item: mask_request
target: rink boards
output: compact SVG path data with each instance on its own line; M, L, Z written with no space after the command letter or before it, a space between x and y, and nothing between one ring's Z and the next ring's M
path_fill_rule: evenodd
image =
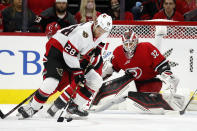
M47 42L47 38L44 36L0 36L0 81L1 84L0 89L0 104L16 104L18 103L38 88L42 81L42 71L43 69L42 60L45 50L45 43ZM170 56L167 58L171 61L179 64L172 68L173 72L180 78L179 90L181 93L190 94L197 88L196 86L197 70L196 65L197 67L197 39L163 39L161 44L159 48L162 53L164 53L169 50L173 49ZM107 49L103 51L103 55L104 59L109 58L115 48L116 47L121 44L120 38L107 38L104 42L110 43ZM140 39L140 41L148 41L154 44L154 39ZM53 100L54 98L50 99Z

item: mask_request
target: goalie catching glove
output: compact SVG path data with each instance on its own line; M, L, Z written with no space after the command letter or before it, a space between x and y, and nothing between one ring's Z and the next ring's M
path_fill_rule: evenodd
M163 72L162 71L160 78L161 76L161 80L167 84L169 84L169 87L165 90L170 90L171 93L174 94L176 93L178 84L179 83L179 79L174 75L173 75L171 71L167 70Z

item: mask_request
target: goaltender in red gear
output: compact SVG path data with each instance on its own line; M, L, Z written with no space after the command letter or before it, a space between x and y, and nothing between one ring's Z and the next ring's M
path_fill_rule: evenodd
M162 81L158 78L156 78L156 75L161 75L161 76L165 75L169 76L173 75L171 71L170 72L170 67L168 61L160 52L157 48L150 43L148 42L143 42L139 43L136 34L132 31L126 31L122 36L123 45L118 46L113 52L113 55L111 59L111 62L105 63L109 65L107 65L102 75L105 80L108 77L115 71L117 72L121 70L121 69L125 71L126 74L131 75L131 77L134 77L134 81L138 92L159 92L161 89L162 85ZM176 87L178 83L176 81L174 86Z
M122 36L122 42L123 44L115 48L113 55L111 59L104 62L104 67L102 77L105 79L112 75L113 71L118 72L121 70L125 70L125 75L118 80L122 79L122 81L116 84L116 81L110 81L108 84L108 81L101 87L94 100L93 105L97 105L101 99L105 98L108 96L115 94L117 95L124 88L126 84L132 80L134 81L137 91L138 92L129 92L127 96L120 97L114 98L114 100L108 103L99 109L97 110L102 110L110 106L115 103L123 102L127 97L135 101L136 100L141 105L148 109L157 107L155 108L161 107L168 110L176 109L180 109L178 102L173 98L168 96L175 96L177 86L180 80L171 72L169 63L166 59L155 46L148 42L138 42L138 38L136 34L132 31L126 30ZM159 93L162 87L162 82L164 82L170 85L168 88L164 88L165 90L170 92L169 95L165 95L163 98ZM152 93L157 95L153 99L150 95ZM102 101L100 104L102 105Z

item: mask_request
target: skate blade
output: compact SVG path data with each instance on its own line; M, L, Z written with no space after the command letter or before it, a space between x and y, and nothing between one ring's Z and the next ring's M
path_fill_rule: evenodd
M71 120L69 119L76 120L87 120L89 118L86 116L79 116L75 114L72 114L68 112L64 115L64 119L67 120Z
M23 114L17 113L16 115L19 121L20 120L27 120L31 118L33 117L24 118L22 115Z
M20 114L15 115L17 116L18 120L24 120L25 118Z

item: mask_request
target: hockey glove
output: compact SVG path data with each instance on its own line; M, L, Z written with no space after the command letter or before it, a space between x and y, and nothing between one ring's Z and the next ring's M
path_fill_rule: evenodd
M81 67L84 71L85 69L85 74L87 74L90 70L94 68L94 66L92 65L88 65L89 63L89 61L85 59L84 58L80 64Z
M92 50L89 54L89 56L95 55L96 56L100 55L103 47L104 47L105 43L101 42L100 42L95 49Z
M86 69L89 63L89 60L87 59L82 59L80 63L80 67L84 70Z
M82 87L84 87L85 81L84 72L83 71L79 69L80 70L73 71L73 73L75 81L76 84Z
M167 84L169 84L169 87L165 90L170 90L171 93L174 94L176 93L178 84L179 83L179 79L174 75L173 75L171 71L167 70L161 73L161 80L163 81Z

